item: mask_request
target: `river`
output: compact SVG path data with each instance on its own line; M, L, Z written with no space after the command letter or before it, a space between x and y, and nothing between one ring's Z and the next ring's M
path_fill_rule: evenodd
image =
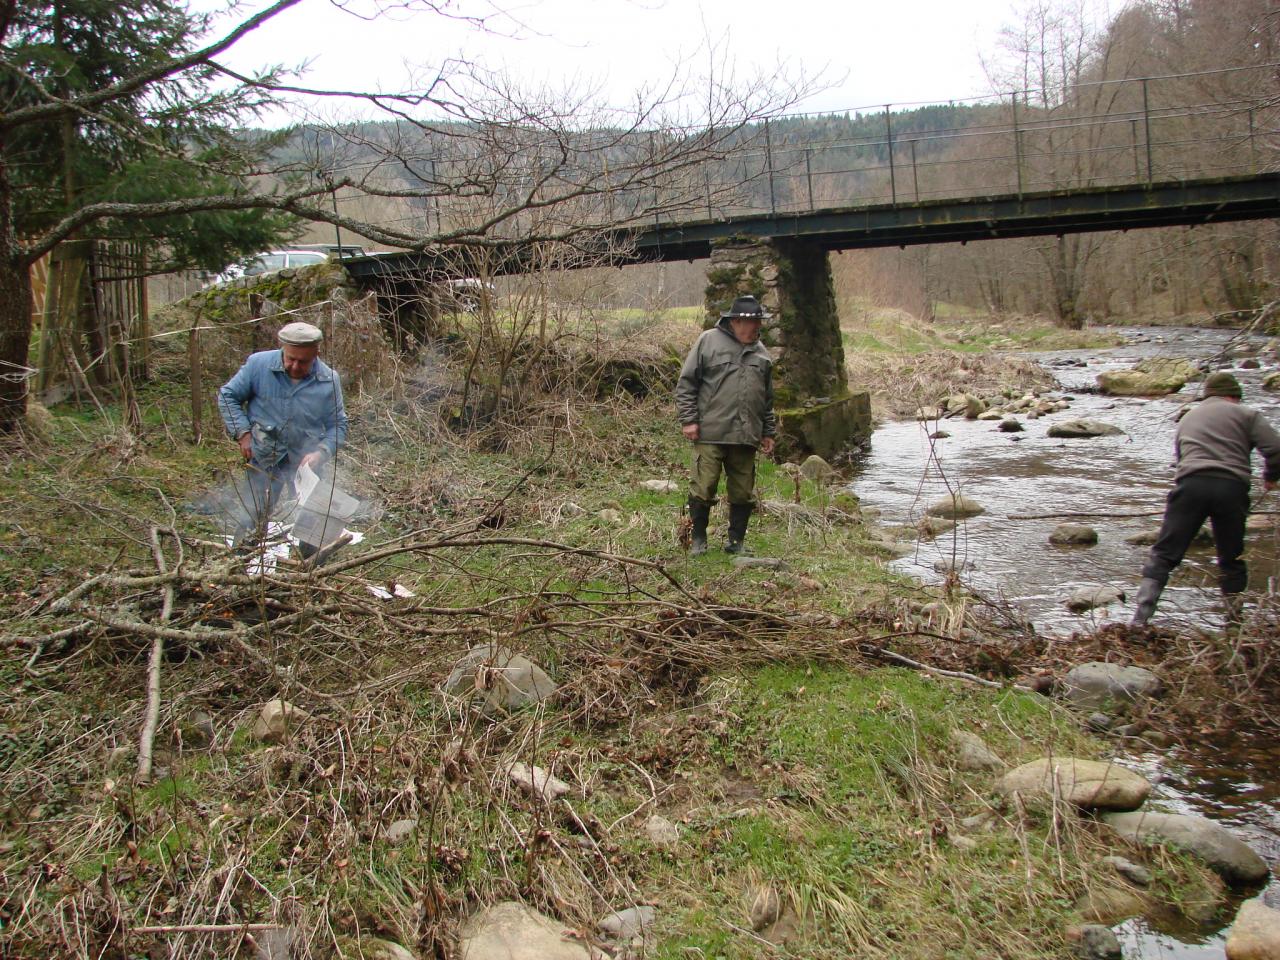
M1055 373L1061 388L1045 396L1070 398L1070 408L1032 421L1019 414L1026 432L1000 433L995 421L944 420L940 425L893 421L878 428L852 487L864 506L875 509L883 525L915 524L928 506L953 490L986 506L986 513L964 522L955 534L917 542L893 567L929 583L943 579L936 566L957 565L963 582L986 595L1005 599L1022 610L1042 633L1064 635L1111 620L1128 620L1147 547L1126 543L1129 536L1157 528L1172 476L1172 441L1177 410L1194 395L1196 384L1163 399L1115 398L1089 392L1101 371L1128 367L1145 356L1184 357L1199 361L1229 352L1237 358L1223 363L1243 384L1245 402L1264 411L1274 425L1280 426L1280 396L1260 389L1263 370L1238 368L1239 356L1261 350L1267 339L1226 331L1160 327L1124 329L1127 345L1104 350L1066 351L1028 355ZM1274 742L1254 743L1242 733L1215 747L1187 747L1131 757L1126 762L1157 780L1156 802L1167 810L1201 814L1224 824L1250 843L1272 867L1272 883L1258 895L1269 905L1280 909L1280 752ZM1218 629L1222 625L1212 547L1192 551L1170 581L1152 623L1173 627ZM1159 931L1138 919L1115 928L1129 959L1222 960L1225 931L1220 927ZM1280 535L1274 526L1249 533L1250 591L1275 591L1280 580ZM1127 591L1128 603L1083 614L1069 613L1063 602L1076 586L1115 585ZM1062 548L1047 543L1052 528L1070 518L1017 519L1021 517L1068 513L1087 514L1077 521L1093 526L1100 536L1097 546ZM1070 419L1099 419L1122 428L1122 435L1075 440L1048 438L1048 426ZM1261 484L1255 479L1255 510L1280 510L1280 492L1260 498ZM951 436L931 441L927 433L936 426Z

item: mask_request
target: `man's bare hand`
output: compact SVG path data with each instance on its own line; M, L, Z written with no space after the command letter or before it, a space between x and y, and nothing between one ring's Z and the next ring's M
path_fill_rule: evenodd
M252 438L250 432L246 432L239 436L237 441L244 460L249 461L252 456Z
M775 447L775 438L771 436L767 437L764 437L761 442L761 451L766 456L771 456Z
M685 438L691 441L697 441L700 437L700 431L699 424L695 423L683 425L682 432Z
M315 451L304 456L299 462L299 470L303 467L308 467L314 470L319 466L323 458L323 454L319 451Z

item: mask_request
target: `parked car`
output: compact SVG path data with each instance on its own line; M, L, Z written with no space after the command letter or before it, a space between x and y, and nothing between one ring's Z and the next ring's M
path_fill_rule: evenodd
M241 278L261 275L288 268L295 268L322 263L333 257L344 257L359 256L364 253L363 248L355 245L315 244L268 251L258 254L243 264L233 265L210 279L205 286L210 286Z

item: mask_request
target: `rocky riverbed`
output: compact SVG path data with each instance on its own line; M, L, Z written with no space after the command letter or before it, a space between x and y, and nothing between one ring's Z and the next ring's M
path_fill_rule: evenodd
M1139 568L1160 516L1171 479L1172 439L1178 410L1195 396L1195 383L1157 399L1099 393L1098 379L1143 363L1160 367L1182 363L1231 370L1244 385L1246 400L1280 423L1280 396L1262 384L1278 362L1267 339L1222 331L1137 328L1126 331L1127 345L1115 349L1040 354L1036 359L1057 376L1059 388L1032 396L955 398L918 413L918 419L889 423L878 429L853 489L886 529L896 532L903 554L893 566L931 583L952 576L986 596L1005 599L1030 618L1041 632L1062 637L1130 616ZM1225 731L1218 745L1137 752L1123 762L1154 782L1153 798L1163 810L1212 818L1245 839L1274 869L1280 862L1280 784L1269 745L1250 744ZM1221 626L1211 542L1189 556L1172 580L1156 620L1175 630L1218 630ZM1226 938L1220 913L1217 922L1157 928L1146 920L1129 921L1115 928L1127 957L1222 960ZM1273 591L1279 569L1274 505L1259 497L1248 542L1252 592ZM1258 903L1280 908L1280 885L1273 883L1255 897Z

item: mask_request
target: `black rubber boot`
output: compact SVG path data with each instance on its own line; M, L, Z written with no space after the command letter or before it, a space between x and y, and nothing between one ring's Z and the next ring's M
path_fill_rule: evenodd
M729 520L727 540L724 548L726 553L735 554L741 554L744 549L743 543L747 529L749 519L754 507L750 504L729 504Z
M688 512L692 523L691 532L690 555L698 556L706 553L708 548L707 539L707 530L710 512L711 504L691 496L688 500Z
M1137 605L1130 626L1146 626L1153 615L1165 585L1158 580L1151 578L1144 578L1141 582L1137 596Z

